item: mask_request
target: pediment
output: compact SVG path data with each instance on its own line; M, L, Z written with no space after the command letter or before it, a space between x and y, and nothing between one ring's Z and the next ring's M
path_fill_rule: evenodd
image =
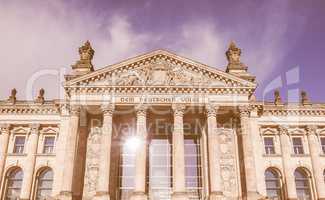
M219 87L223 88L230 87L247 87L255 89L256 85L255 83L242 79L222 71L194 61L163 50L159 50L124 61L120 63L105 67L93 72L70 80L65 83L65 88L74 87L90 87L119 86L175 86L179 87L183 86L200 87Z

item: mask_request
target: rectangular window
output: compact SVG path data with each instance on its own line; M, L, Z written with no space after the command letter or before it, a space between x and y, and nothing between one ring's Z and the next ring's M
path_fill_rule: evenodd
M201 199L201 191L202 187L201 176L202 178L201 169L201 158L200 139L197 137L186 137L184 141L185 159L185 168L186 182L187 192L190 199Z
M300 137L295 137L293 138L292 138L294 153L297 154L304 154L303 144L302 142L302 138Z
M322 137L321 140L321 145L323 154L325 154L325 137Z
M15 140L14 146L13 153L18 154L23 154L24 152L25 140L25 136L17 136L16 135Z
M275 154L274 140L273 137L264 137L264 141L265 153L269 155L271 154Z
M54 153L54 151L55 137L53 136L46 136L44 140L43 153L48 154Z

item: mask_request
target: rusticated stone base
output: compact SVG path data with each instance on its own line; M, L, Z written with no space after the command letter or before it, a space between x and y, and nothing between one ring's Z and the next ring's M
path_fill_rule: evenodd
M220 192L211 192L209 196L209 200L220 200L224 198L223 194L220 190Z
M148 200L148 196L143 192L133 192L130 198L130 200Z
M61 191L59 195L56 197L55 198L55 199L64 200L74 200L73 196L71 191Z
M189 199L187 193L185 192L174 192L172 195L172 200L188 200Z
M265 199L265 197L257 192L248 192L247 195L246 199L249 200L261 200Z
M106 191L97 191L93 199L94 200L110 200L110 197L108 192Z

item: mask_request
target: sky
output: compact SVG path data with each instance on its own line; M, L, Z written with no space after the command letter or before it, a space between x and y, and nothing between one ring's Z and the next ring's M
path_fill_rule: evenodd
M40 87L45 89L47 99L59 99L62 92L63 75L71 71L70 66L78 60L78 47L86 41L90 41L95 51L93 62L96 70L131 57L158 49L165 49L219 69L225 70L227 63L225 53L231 40L235 41L242 50L241 60L248 66L249 72L257 77L258 87L255 94L258 100L273 100L273 90L280 89L283 100L294 101L299 100L299 91L305 90L312 102L325 102L324 80L325 68L324 60L325 52L325 0L302 1L294 0L230 0L224 1L218 0L202 0L198 1L190 0L93 0L89 1L73 0L40 0L36 1L6 0L0 0L0 39L1 43L0 54L1 67L0 80L0 99L7 99L11 89L15 87L18 91L18 99L34 99Z

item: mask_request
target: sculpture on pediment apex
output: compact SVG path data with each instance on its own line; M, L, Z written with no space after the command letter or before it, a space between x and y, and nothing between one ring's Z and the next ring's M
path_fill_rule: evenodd
M238 63L240 62L241 50L241 49L237 47L234 41L231 41L229 45L229 47L227 51L226 50L226 55L229 62L232 63Z
M94 53L95 52L91 46L90 42L87 40L84 44L83 46L79 47L79 50L80 60L92 60Z
M93 66L91 62L93 58L95 52L91 46L90 42L87 40L84 44L83 46L79 47L79 53L80 59L75 63L77 64L72 65L72 69L74 70L74 74L76 75L80 75L94 71L94 70Z
M9 96L8 101L14 104L16 103L17 97L16 99L17 91L14 87L11 91L11 95Z
M39 91L39 93L36 100L36 103L44 104L45 100L44 96L45 92L45 91L42 87Z
M241 49L237 47L234 41L231 41L229 45L229 47L227 51L226 50L227 61L228 59L228 64L227 69L228 71L232 69L245 69L247 68L244 64L240 62L241 50Z
M275 90L274 93L274 103L275 105L279 105L282 104L282 100L280 95L280 91L279 90Z
M301 95L300 99L300 103L303 105L307 105L312 104L310 102L306 91L301 91L300 97Z

